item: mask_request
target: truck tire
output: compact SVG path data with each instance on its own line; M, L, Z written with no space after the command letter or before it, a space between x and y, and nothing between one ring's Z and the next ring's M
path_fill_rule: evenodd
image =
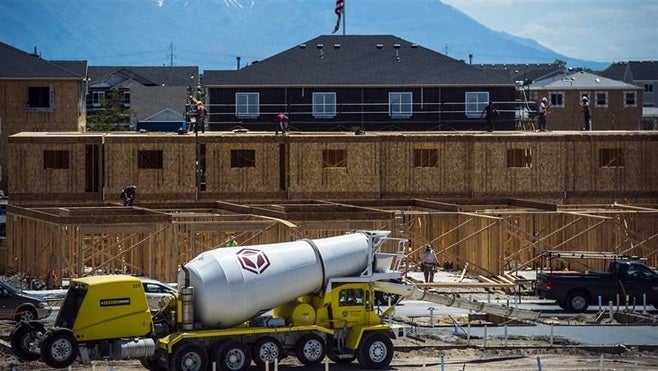
M220 345L213 355L213 361L217 363L217 369L235 371L244 371L249 369L251 365L251 355L248 347L243 343L234 340L230 340Z
M326 355L326 345L323 339L319 336L315 334L307 334L300 338L296 345L296 356L301 363L307 366L316 366L320 364Z
M383 369L388 367L392 359L394 351L391 339L384 332L372 332L366 334L362 340L357 351L357 358L360 365L365 368L370 369Z
M42 360L49 366L53 368L65 368L71 365L76 359L78 355L78 345L76 340L70 331L66 330L49 330L46 334L40 344L41 354Z
M589 305L590 301L589 294L583 291L573 291L568 295L566 304L569 311L577 313L581 313L586 311Z
M208 357L206 351L199 345L192 343L182 343L176 347L170 359L170 369L178 371L206 371L208 368Z
M45 330L42 324L38 323L34 324L38 327L33 327L31 323L25 322L20 322L12 331L10 335L10 341L11 349L18 358L23 361L33 361L39 359L40 355L29 351L30 344L38 338L40 333L44 333Z
M275 361L281 360L283 357L283 351L281 343L273 337L266 336L258 339L252 349L252 356L254 362L258 368L264 368L265 364L274 365Z
M167 369L160 366L157 361L156 359L152 359L148 358L146 359L140 359L140 362L144 368L150 371L166 371Z

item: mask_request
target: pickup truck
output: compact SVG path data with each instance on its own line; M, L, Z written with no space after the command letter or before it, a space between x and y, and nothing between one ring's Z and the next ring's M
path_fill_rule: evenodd
M643 295L646 294L646 303L658 309L658 273L641 262L634 260L615 260L610 262L607 272L597 271L590 271L583 274L561 273L554 271L550 273L541 272L537 274L536 289L537 297L548 299L555 299L560 307L571 312L585 312L590 304L597 303L600 297L603 305L607 305L609 301L617 302L617 294L621 303L625 303L627 295L631 304L643 305Z

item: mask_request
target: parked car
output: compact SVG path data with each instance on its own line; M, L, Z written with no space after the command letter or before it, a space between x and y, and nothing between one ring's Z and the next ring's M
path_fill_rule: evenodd
M147 278L141 278L142 282L146 295L148 303L151 308L159 308L159 303L161 299L165 297L169 297L177 292L175 288L165 283L155 280Z
M52 310L49 304L43 299L37 296L29 295L6 281L0 279L0 319L4 320L27 321L42 319L49 316Z
M639 261L625 260L617 260L610 262L607 272L594 271L583 274L566 274L557 272L549 273L538 273L536 285L537 297L556 300L560 307L571 312L584 312L593 303L597 303L600 296L603 306L610 301L616 302L618 296L621 303L625 303L627 297L630 302L642 305L645 297L648 305L652 305L658 310L658 273Z

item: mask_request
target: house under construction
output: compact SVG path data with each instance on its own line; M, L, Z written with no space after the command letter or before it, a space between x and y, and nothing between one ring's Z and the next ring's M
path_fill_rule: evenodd
M0 262L4 268L46 278L55 285L64 277L117 272L146 275L163 280L175 280L177 267L203 251L222 246L233 232L240 246L337 235L355 229L392 230L394 236L410 238L412 244L405 246L410 266L417 262L423 246L433 244L441 263L484 276L540 266L539 254L546 251L586 251L645 257L649 265L658 266L658 170L654 160L658 155L658 132L607 132L505 132L490 134L471 132L439 132L294 133L284 137L262 132L211 132L194 136L162 133L21 133L10 137L9 192L7 240ZM119 197L123 187L134 184L138 192L133 206L123 206ZM603 269L599 260L578 260L583 268Z

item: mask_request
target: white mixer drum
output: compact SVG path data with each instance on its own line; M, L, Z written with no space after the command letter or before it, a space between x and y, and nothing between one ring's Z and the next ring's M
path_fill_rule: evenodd
M183 266L189 273L189 286L194 286L195 322L199 322L205 327L230 327L241 323L259 314L301 296L319 290L328 279L338 277L355 276L361 273L367 266L369 243L366 233L353 233L330 238L261 245L220 248L202 253ZM185 273L182 269L179 274L179 287L185 287Z

